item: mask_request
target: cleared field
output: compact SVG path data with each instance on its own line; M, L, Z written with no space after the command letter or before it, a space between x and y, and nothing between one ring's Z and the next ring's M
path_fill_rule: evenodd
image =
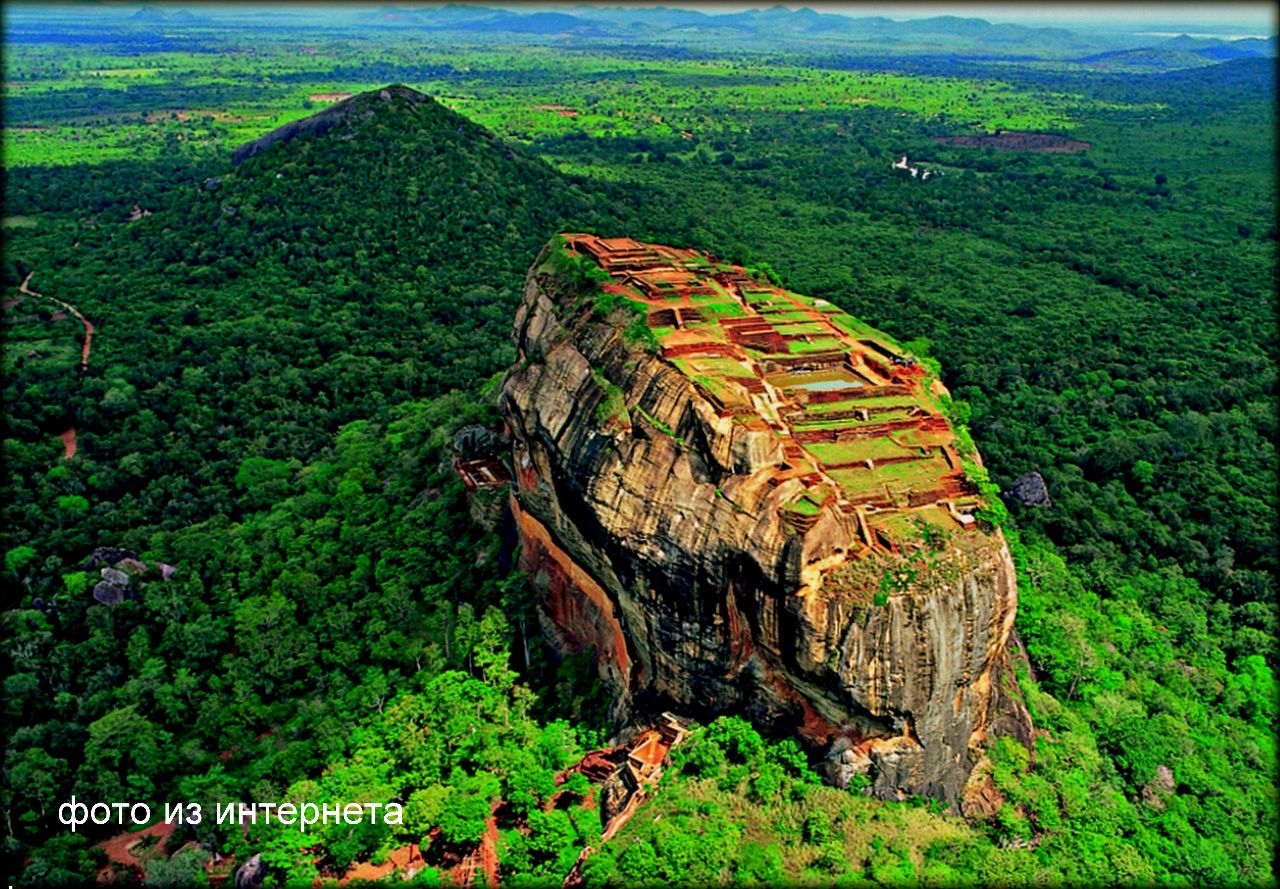
M892 109L926 119L950 119L963 107L965 122L981 132L1072 129L1082 101L1069 93L1020 89L997 80L831 70L743 61L620 58L596 50L554 57L555 78L545 76L554 54L545 47L441 47L387 35L362 65L366 77L343 76L334 60L347 48L341 41L320 39L304 54L286 36L230 33L222 36L220 53L161 51L142 56L96 51L92 45L16 44L6 47L5 74L8 105L3 141L7 166L95 163L114 158L156 156L176 142L197 152L230 148L345 96L398 81L433 95L449 107L517 142L572 136L694 140L711 132L733 134L750 112L803 114L866 108ZM563 158L562 169L609 176L610 165ZM706 157L706 149L690 145L681 160ZM194 47L203 38L198 30L189 34ZM713 128L707 112L719 111Z

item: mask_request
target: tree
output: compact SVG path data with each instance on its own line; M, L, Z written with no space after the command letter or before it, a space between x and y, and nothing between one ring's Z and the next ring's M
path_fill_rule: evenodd
M494 605L485 610L474 637L473 660L486 684L500 692L508 693L514 684L517 674L510 667L510 629L504 614Z
M78 783L84 796L91 799L105 801L154 800L156 780L164 778L167 762L166 752L171 742L171 736L137 712L136 704L111 711L88 726L88 739L84 747L85 758L78 774Z
M404 808L404 823L403 834L407 837L412 837L424 845L427 833L440 824L442 817L448 808L454 791L450 785L435 784L415 791L407 799Z
M148 860L146 864L143 885L151 889L184 889L188 887L207 885L208 881L204 866L211 857L209 852L198 846L187 846L171 857L159 857Z
M618 858L618 870L630 884L640 886L656 885L662 877L659 867L655 849L647 840L641 839L627 847Z
M507 776L505 781L506 789L505 798L516 812L523 815L528 815L537 810L550 800L556 789L554 772L547 768L538 765L532 754L524 749L509 755L504 765Z
M8 550L5 554L5 571L17 575L34 562L37 557L37 552L32 546L21 545Z
M455 792L450 798L450 804L440 816L440 827L444 839L451 844L468 845L478 843L485 833L487 820L490 816L491 804L500 797L500 786L497 778L491 774L483 773L472 775L463 773L452 781Z
M24 799L43 818L56 802L63 779L69 766L65 760L54 757L40 747L28 747L7 761L5 767L6 784L20 799Z
M1236 711L1264 732L1274 727L1277 711L1277 682L1264 657L1257 655L1250 655L1239 660L1236 671L1230 675L1224 695L1224 701L1229 709Z
M58 497L56 502L59 509L63 510L69 513L80 514L87 512L89 508L89 504L86 498L79 495L64 495Z

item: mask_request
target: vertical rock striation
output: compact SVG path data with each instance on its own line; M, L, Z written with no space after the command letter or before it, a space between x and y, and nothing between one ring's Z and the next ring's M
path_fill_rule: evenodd
M700 717L737 711L774 730L793 732L827 751L826 772L838 785L863 772L879 797L925 794L955 803L990 732L1030 733L1029 720L1013 689L1007 650L1017 604L1013 566L1002 536L972 514L982 506L963 448L942 414L943 388L893 341L829 305L782 290L702 254L623 240L570 234L548 244L531 269L514 329L519 359L505 380L501 401L513 444L513 509L521 535L523 564L538 589L544 632L564 652L594 647L599 672L614 692L618 721L668 708Z

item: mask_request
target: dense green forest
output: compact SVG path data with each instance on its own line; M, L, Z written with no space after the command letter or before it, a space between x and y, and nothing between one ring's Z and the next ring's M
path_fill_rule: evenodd
M968 822L923 800L887 804L818 784L802 750L729 717L694 731L646 809L583 866L588 885L683 883L1272 884L1277 824L1275 171L1274 60L1246 59L1154 76L928 58L863 60L827 51L772 57L536 46L449 54L387 39L359 51L322 32L307 42L334 52L290 56L288 40L211 78L219 54L167 43L102 46L35 38L6 52L6 79L37 84L7 100L4 241L4 548L5 874L16 885L79 883L104 867L108 827L70 833L55 817L65 799L390 801L406 804L404 824L300 836L278 825L180 827L145 872L154 885L200 882L210 856L261 856L275 884L334 876L410 842L424 847L423 884L442 880L498 813L498 874L508 884L558 884L601 827L587 787L553 778L614 730L586 659L552 659L502 523L483 519L452 468L457 430L497 424L495 389L514 356L509 334L525 268L555 231L586 230L691 246L776 271L790 288L829 300L938 359L995 482L1039 471L1053 505L1009 504L1008 534L1020 577L1021 685L1038 731L1032 752L1002 741L990 753L1001 804L991 819ZM394 80L441 95L443 104L370 94L346 129L281 143L237 165L230 156L240 143L320 108L309 94L379 88ZM1026 119L1091 146L1078 152L1001 151L934 142ZM92 597L100 568L127 552L144 564L115 606ZM50 299L69 302L95 326L87 368L78 370L84 328ZM937 174L923 182L890 169L903 153ZM837 101L856 86L868 101ZM58 437L74 428L74 457Z

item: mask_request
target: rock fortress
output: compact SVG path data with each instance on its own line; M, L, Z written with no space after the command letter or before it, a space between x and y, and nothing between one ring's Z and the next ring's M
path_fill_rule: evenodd
M967 435L947 420L948 393L933 373L895 341L821 299L798 295L749 270L691 250L585 234L566 234L548 243L530 270L514 329L518 360L503 382L502 406L513 449L512 507L520 534L522 561L538 592L544 631L562 652L593 650L598 671L614 693L618 724L639 723L666 709L699 719L736 711L773 732L795 734L822 752L825 776L842 787L859 775L884 799L923 794L957 804L991 734L1008 732L1026 742L1031 729L1008 663L1017 598L1011 557L1000 530L984 519L981 462Z

